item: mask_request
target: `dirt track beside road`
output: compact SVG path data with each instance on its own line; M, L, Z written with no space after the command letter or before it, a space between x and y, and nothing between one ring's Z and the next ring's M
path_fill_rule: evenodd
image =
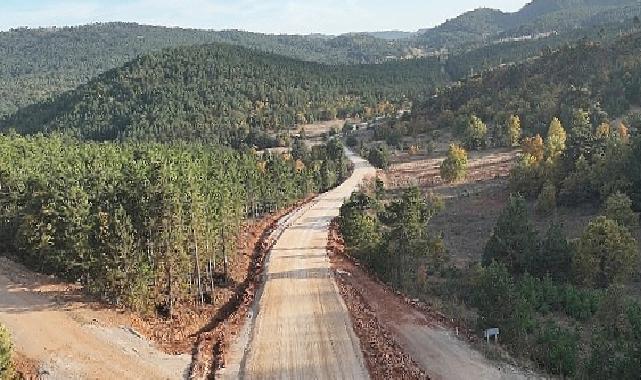
M115 311L102 309L97 305L68 301L62 297L74 291L69 286L57 283L44 276L35 274L4 258L0 258L0 321L10 330L16 351L37 363L40 378L47 379L178 379L186 377L191 359L190 355L173 356L163 353L152 344L127 327L116 324L124 318Z

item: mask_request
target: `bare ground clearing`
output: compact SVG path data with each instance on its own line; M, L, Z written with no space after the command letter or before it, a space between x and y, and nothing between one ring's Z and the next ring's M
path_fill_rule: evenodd
M43 379L91 379L136 378L176 379L186 377L191 359L190 355L175 356L166 354L141 337L126 325L126 317L112 310L102 309L99 304L68 300L68 295L78 295L78 290L67 285L58 283L45 276L37 275L6 259L0 257L0 321L8 327L12 334L16 349L23 355L39 363L39 377Z

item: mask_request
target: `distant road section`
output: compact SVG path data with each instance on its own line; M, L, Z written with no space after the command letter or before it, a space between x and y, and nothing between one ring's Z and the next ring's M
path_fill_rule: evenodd
M271 379L365 379L369 377L358 339L353 330L350 317L330 271L330 265L326 250L329 224L339 213L340 206L362 182L364 178L375 175L375 169L351 152L347 152L348 157L354 165L354 173L341 186L319 197L312 206L300 213L297 218L283 233L271 251L264 285L245 332L246 337L222 374L222 378Z

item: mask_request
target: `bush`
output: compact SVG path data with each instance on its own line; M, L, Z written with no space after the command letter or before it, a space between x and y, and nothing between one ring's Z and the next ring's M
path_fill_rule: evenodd
M565 152L566 148L567 134L561 123L558 118L554 118L552 121L548 130L547 139L545 145L545 152L547 159L551 161L555 161Z
M537 250L530 267L530 272L534 275L540 278L548 276L557 281L566 281L571 272L571 268L573 252L561 226L557 224L552 224L548 230L539 249Z
M609 289L601 304L598 312L595 318L596 322L589 356L586 360L579 376L581 378L608 379L638 379L641 372L641 345L640 341L641 333L641 306L636 302L626 299L621 288L614 287Z
M494 261L505 264L511 273L517 274L527 271L531 264L532 257L535 256L538 245L536 234L531 226L524 198L517 196L512 196L499 218L491 236L484 250L482 261L484 266L488 266Z
M594 186L594 171L588 160L582 156L575 162L575 170L563 181L560 196L562 203L569 205L576 205L596 199L598 196L598 191Z
M341 232L345 239L346 246L351 253L357 256L369 253L379 244L381 237L379 230L380 228L378 220L375 214L370 213L368 209L364 207L362 202L367 197L368 207L370 202L374 202L365 195L361 193L354 193L350 201L341 208L341 214L339 221Z
M478 328L482 330L497 327L501 329L501 335L508 344L519 345L533 328L534 324L534 312L531 305L526 298L521 296L517 290L512 276L504 264L493 262L483 270L475 281L473 292L473 301L478 310Z
M389 151L386 145L382 145L378 147L371 149L368 154L368 160L374 167L385 170L389 167L389 155L390 157Z
M541 188L543 180L543 169L539 162L537 162L535 158L529 154L525 154L520 157L517 163L511 171L509 178L509 190L513 193L517 193L529 197L533 197L537 195Z
M485 148L487 145L487 139L488 129L485 123L479 118L473 115L471 116L467 127L464 134L464 144L467 149L472 150L477 150Z
M351 135L346 138L346 145L351 148L352 148L356 147L359 143L358 139L355 136Z
M599 217L590 223L577 244L577 250L573 263L576 279L580 283L585 285L606 288L612 284L622 283L628 279L638 266L639 255L637 243L626 227L621 226L616 222L605 217Z
M536 206L536 210L538 214L543 215L548 215L552 214L556 207L556 193L557 191L555 186L550 182L546 182L541 191L538 197Z
M528 154L534 158L537 163L543 161L545 151L545 147L544 142L541 136L537 134L535 137L529 137L524 139L523 142L522 147L524 154Z
M467 174L468 158L467 153L464 149L456 145L450 145L446 158L441 165L440 172L442 179L446 182L453 182L463 180Z
M626 195L617 191L617 193L613 194L606 200L603 213L608 219L616 221L619 225L628 227L630 229L637 228L639 225L639 215L632 210L632 200Z
M11 361L12 343L11 345L10 335L8 331L4 326L0 324L0 379L5 380L11 379L13 375L13 371Z
M518 145L520 141L522 132L521 123L519 116L515 115L508 118L505 128L505 135L504 139L507 141L507 146L511 146Z
M571 376L575 374L578 354L578 335L571 330L559 326L552 322L548 322L540 327L536 339L536 344L532 353L532 358L544 368L545 372L565 376Z

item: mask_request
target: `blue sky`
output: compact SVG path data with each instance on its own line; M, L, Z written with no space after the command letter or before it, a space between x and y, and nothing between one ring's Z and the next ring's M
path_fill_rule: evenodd
M48 26L77 25L95 22L116 21L130 21L146 24L213 29L240 29L259 32L308 34L314 32L333 34L358 31L394 30L414 31L418 29L434 26L465 11L483 6L509 11L519 10L528 0L452 0L448 1L418 0L201 0L0 0L0 30L23 26Z

